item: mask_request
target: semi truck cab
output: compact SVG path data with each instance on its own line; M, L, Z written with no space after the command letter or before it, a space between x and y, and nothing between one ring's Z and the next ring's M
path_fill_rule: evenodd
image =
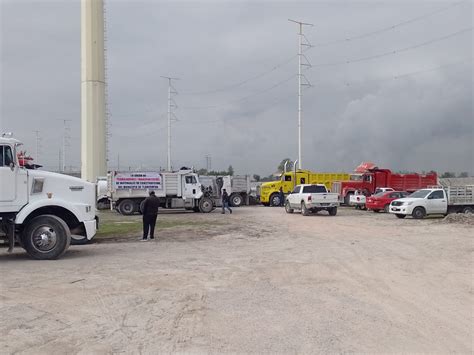
M17 140L3 135L0 140L0 240L7 243L11 252L16 243L21 245L31 257L38 259L53 259L62 255L67 249L71 242L78 244L87 243L96 233L97 220L95 214L95 188L93 184L74 177L38 170L30 170L20 166L17 156L18 148L22 143Z

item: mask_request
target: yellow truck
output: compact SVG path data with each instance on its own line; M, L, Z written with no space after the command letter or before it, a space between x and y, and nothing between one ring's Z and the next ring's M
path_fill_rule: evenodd
M279 206L281 202L279 191L281 186L285 195L289 194L293 190L296 185L303 184L324 184L328 190L331 190L333 181L345 181L350 180L350 174L344 173L320 173L307 170L297 170L295 171L289 171L282 173L280 180L262 183L260 187L260 202L265 206Z

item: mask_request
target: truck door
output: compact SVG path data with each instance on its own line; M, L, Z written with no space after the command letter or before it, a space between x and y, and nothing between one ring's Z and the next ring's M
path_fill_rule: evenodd
M282 180L282 185L283 191L284 193L288 193L293 190L294 186L293 179L293 173L287 173L283 175Z
M193 175L186 175L184 176L185 182L184 180L183 198L195 198L195 196L199 193L198 188L199 187L197 181L196 177Z
M0 189L0 202L13 202L16 198L17 187L16 176L16 172L17 166L12 169L10 165L14 163L12 150L10 146L6 145L0 145L0 182L1 180Z
M427 211L425 211L429 214L432 213L436 214L437 213L446 213L447 209L447 200L445 196L445 194L443 190L434 190L427 198Z
M288 202L290 203L290 207L299 207L300 205L299 194L300 186L296 186L292 191L287 197Z

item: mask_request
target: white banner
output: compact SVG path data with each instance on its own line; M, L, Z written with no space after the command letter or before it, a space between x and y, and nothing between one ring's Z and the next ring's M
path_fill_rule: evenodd
M115 173L114 184L115 190L123 189L146 190L144 189L153 190L162 190L162 178L160 174L156 172L122 172L120 173Z

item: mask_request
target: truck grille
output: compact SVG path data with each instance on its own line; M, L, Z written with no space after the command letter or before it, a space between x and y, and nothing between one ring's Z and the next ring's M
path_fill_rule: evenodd
M394 206L399 206L403 205L403 202L401 201L392 201L391 205Z

